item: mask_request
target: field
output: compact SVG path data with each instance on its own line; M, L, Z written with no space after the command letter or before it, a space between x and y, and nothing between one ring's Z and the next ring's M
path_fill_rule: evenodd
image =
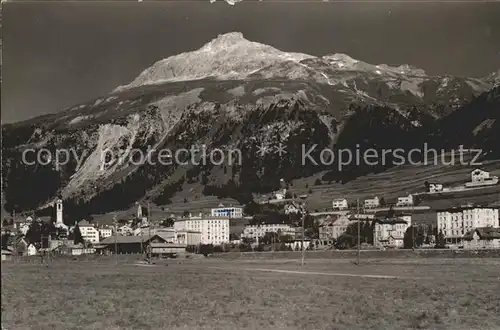
M307 259L303 268L298 260L225 260L204 258L193 260L182 259L159 262L152 266L135 264L132 260L121 260L117 266L114 259L90 260L53 260L47 267L37 263L2 262L2 325L7 329L277 329L499 329L500 321L500 258L447 259L443 258L417 259L362 259L360 265L353 264L352 259Z

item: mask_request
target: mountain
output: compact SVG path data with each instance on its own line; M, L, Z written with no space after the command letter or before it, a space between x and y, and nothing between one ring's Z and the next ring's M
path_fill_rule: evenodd
M155 84L172 81L185 81L210 77L216 77L220 79L241 79L254 72L266 66L289 60L298 61L311 57L310 55L295 53L286 53L269 46L246 40L241 33L228 33L217 37L196 51L179 54L157 62L143 72L128 85L119 87L114 91L120 91L126 89L149 84Z
M65 198L65 210L77 218L84 213L102 213L126 208L139 200L147 199L159 204L168 204L173 194L194 182L204 185L204 194L234 197L244 204L252 199L252 194L271 191L279 187L281 177L288 181L328 170L327 179L344 182L374 171L384 171L388 166L348 166L342 171L336 170L337 163L326 165L302 162L302 144L306 151L316 146L310 157L319 159L324 148L412 148L420 146L430 136L434 145L452 148L460 142L454 135L453 125L460 120L468 121L467 131L484 132L470 139L471 146L488 146L494 155L498 148L488 137L498 135L498 120L490 116L497 103L498 89L488 92L493 86L485 79L428 76L424 71L408 65L394 66L369 64L341 54L318 57L305 54L283 52L272 47L246 40L240 33L229 33L218 37L197 50L173 56L155 63L127 85L119 87L111 93L61 111L22 122L2 126L2 143L5 162L1 163L6 211L45 210L58 194ZM230 165L193 164L193 160L184 164L139 163L133 156L141 152L146 155L150 149L150 159L157 160L165 150L189 149L193 146L206 146L208 154L216 148L228 153L234 150L241 150L241 164ZM42 159L47 165L28 165L23 160L23 152L30 149L27 161L33 161L37 151L48 150L53 157L58 150L62 161L68 156L60 150L67 150L69 161L57 167L54 157ZM276 150L282 144L286 149L286 154L279 155ZM475 115L477 106L485 109ZM261 154L262 145L267 152ZM476 128L488 118L481 128Z
M500 85L500 70L497 71L492 73L483 80L485 81L489 84L496 86Z
M145 70L128 85L118 87L114 93L142 86L209 78L221 81L232 80L286 80L301 80L312 81L322 85L329 85L339 93L346 94L349 99L359 100L373 104L382 104L397 108L416 107L427 110L434 118L447 114L463 104L473 96L490 89L494 84L493 78L480 79L445 76L428 76L425 71L406 64L393 67L385 64L374 65L354 59L345 54L335 54L318 57L306 54L284 52L270 46L246 40L240 32L234 32L220 35L197 50L176 55L157 62Z

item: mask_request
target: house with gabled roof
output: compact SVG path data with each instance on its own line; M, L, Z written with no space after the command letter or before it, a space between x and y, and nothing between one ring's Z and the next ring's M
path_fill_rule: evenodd
M486 227L481 228L476 228L466 233L463 240L464 249L500 249L500 228Z
M402 217L379 218L375 220L374 231L374 246L382 247L397 248L402 248L404 245L404 235L406 231L411 225L411 216L400 216Z

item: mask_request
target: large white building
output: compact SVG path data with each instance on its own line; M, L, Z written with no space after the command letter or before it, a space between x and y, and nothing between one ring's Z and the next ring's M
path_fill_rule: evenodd
M88 241L94 244L95 243L99 243L99 230L92 224L91 224L84 220L83 220L78 223L78 224L82 237L85 241Z
M334 199L332 202L332 208L335 210L343 210L348 208L348 203L347 199L343 198L345 199Z
M499 219L499 211L497 208L473 206L462 207L440 210L437 213L437 226L438 234L441 230L443 232L447 243L461 243L465 234L477 228L481 228L485 227L496 228L500 228Z
M264 237L266 233L273 232L271 233L276 233L281 236L288 235L294 238L296 232L295 228L287 224L261 224L257 225L246 225L240 238L252 238L254 239Z
M404 235L406 231L411 225L411 216L407 215L395 218L381 219L375 220L374 233L374 246L380 247L395 248L402 248L404 245Z
M220 207L211 209L211 216L214 217L239 218L242 218L243 214L243 209L240 207L227 207L220 206Z
M364 200L364 207L367 208L376 208L380 206L380 201L378 197L377 196L371 199L368 199Z
M179 232L187 231L201 232L201 244L207 244L220 245L229 242L230 224L230 218L214 217L194 216L196 217L188 217L179 219L174 222L174 229Z

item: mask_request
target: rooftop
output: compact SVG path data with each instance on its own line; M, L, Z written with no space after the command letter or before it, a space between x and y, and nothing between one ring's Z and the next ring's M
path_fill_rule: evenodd
M408 222L401 218L397 218L377 218L375 219L376 223L383 224L388 224L392 225L397 224L408 224L406 223Z
M462 206L450 207L452 208L437 209L436 212L460 212L465 210L478 209L497 209L498 211L498 207L487 206L475 205L460 205Z
M486 240L491 239L500 239L500 228L484 227L480 227L482 228L477 228L473 230L468 232L464 235L464 239L467 240L472 240L473 238L474 233L477 233L481 240L486 239Z
M116 235L110 236L99 242L99 244L107 245L108 244L115 244L115 238L117 244L124 244L145 243L152 239L158 238L163 241L166 241L172 239L172 236L167 233L156 233L158 234L148 235L126 236Z

